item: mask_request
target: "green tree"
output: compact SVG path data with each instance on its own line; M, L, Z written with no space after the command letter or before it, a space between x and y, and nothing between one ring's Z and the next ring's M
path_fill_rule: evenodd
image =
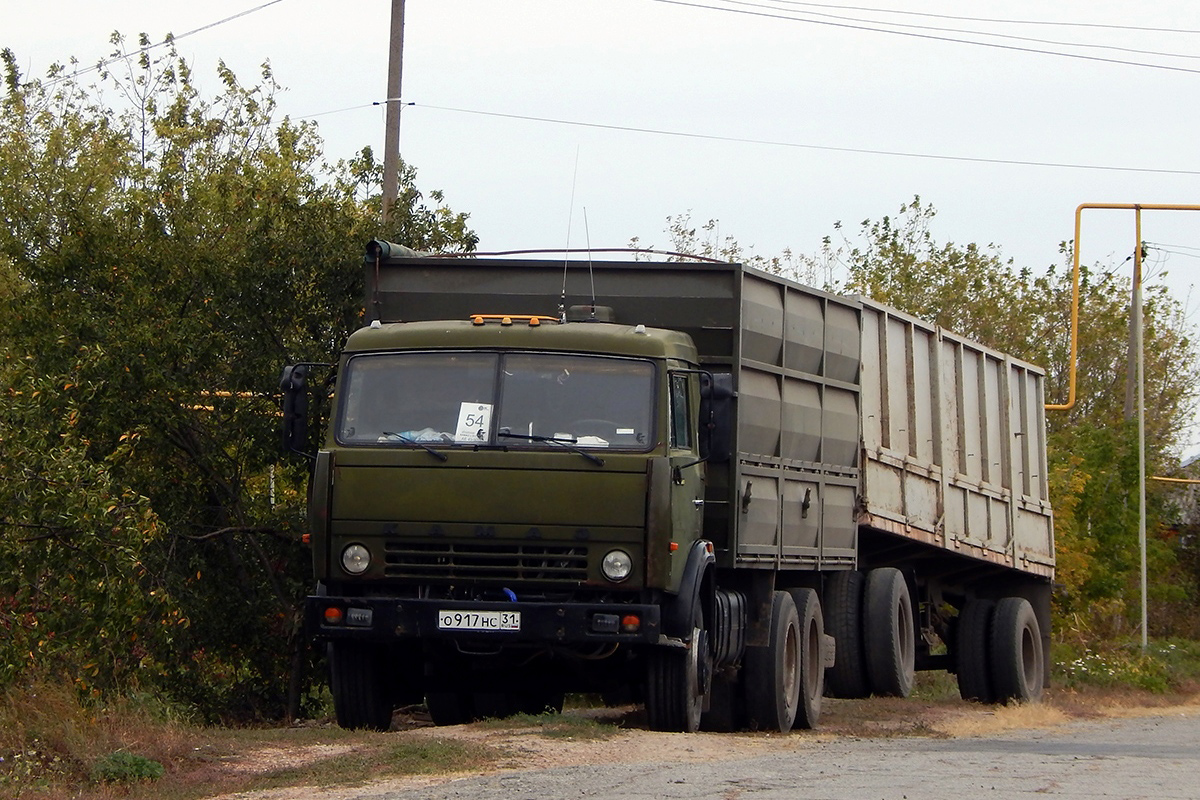
M23 79L11 51L3 51L5 87L0 133L0 330L8 390L0 420L0 486L5 487L0 544L0 601L83 652L99 633L73 619L69 606L45 613L67 593L48 594L55 558L63 572L91 578L102 561L76 546L76 537L95 536L96 553L127 547L126 572L86 584L91 602L127 616L119 630L144 642L159 685L217 716L274 716L295 708L310 675L297 604L309 587L309 559L299 540L306 475L304 464L279 463L275 386L282 363L331 360L361 316L363 242L377 234L378 166L368 149L349 161L327 165L314 126L274 118L277 84L265 65L258 84L246 87L221 63L221 91L202 98L187 63L172 50L160 59L131 55L125 73L101 75L121 103L113 108L101 86L83 86L59 66L43 81ZM414 188L415 172L406 165L400 212L386 237L416 248L469 252L477 242L464 214L451 211L437 191L427 200ZM33 667L76 675L81 667L67 658L35 660ZM127 686L128 668L96 674L98 688ZM137 625L166 616L171 637L150 637Z
M1086 629L1115 630L1102 623L1138 606L1138 462L1136 428L1125 416L1131 286L1130 265L1082 267L1080 286L1081 320L1077 368L1077 404L1072 410L1047 412L1048 440L1059 561L1068 568L1060 574L1059 611ZM1070 373L1071 244L1061 246L1064 263L1039 272L1017 267L994 245L938 243L929 229L936 209L916 198L900 207L898 217L860 223L856 241L827 239L814 263L839 266L846 276L844 290L867 295L1045 368L1047 402L1066 400ZM1145 289L1145 357L1147 468L1154 475L1177 463L1181 439L1192 419L1200 370L1193 333L1182 308L1160 284ZM1163 487L1150 486L1148 529L1159 530L1168 522ZM1166 570L1175 562L1171 549L1155 544L1150 553L1153 569Z

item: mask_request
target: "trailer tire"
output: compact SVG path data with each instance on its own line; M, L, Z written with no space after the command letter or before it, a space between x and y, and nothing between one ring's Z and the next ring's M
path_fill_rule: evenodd
M699 729L706 689L705 680L711 673L711 658L707 635L700 627L694 627L689 645L686 649L677 647L655 647L650 651L647 670L646 707L649 727L656 731L694 732Z
M820 717L825 685L825 671L823 654L824 626L820 602L816 591L809 588L789 589L796 607L799 626L799 688L797 708L793 728L812 729L816 727Z
M915 623L911 599L906 582L901 572L894 568L887 567L870 570L866 581L864 627L867 670L873 692L877 695L907 697L912 691L915 673Z
M749 726L757 730L787 732L791 730L796 718L801 683L800 672L800 627L795 602L788 592L775 590L772 600L768 647L747 647L743 669Z
M362 729L386 731L390 728L392 716L392 693L387 681L386 653L381 646L368 642L346 641L333 641L328 643L327 653L330 667L331 688L338 725L345 729Z
M992 627L993 682L997 702L1040 702L1045 683L1042 639L1036 615L1030 603L1024 597L1004 597L997 605Z
M976 598L966 602L958 618L955 640L955 656L958 688L962 699L988 704L995 702L995 691L992 678L991 636L996 604L992 600Z
M836 644L834 665L826 670L825 680L827 693L833 697L849 699L869 697L870 687L866 669L863 634L863 611L864 575L856 570L846 570L832 573L827 580L824 592L823 605L825 630L833 636Z

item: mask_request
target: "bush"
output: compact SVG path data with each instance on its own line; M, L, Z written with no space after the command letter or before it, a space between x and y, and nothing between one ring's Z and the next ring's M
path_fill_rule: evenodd
M1166 640L1152 643L1144 653L1138 643L1106 644L1094 648L1063 644L1057 648L1054 666L1056 677L1061 684L1069 688L1088 686L1107 688L1127 687L1158 693L1164 693L1185 688L1200 679L1200 642L1181 640Z

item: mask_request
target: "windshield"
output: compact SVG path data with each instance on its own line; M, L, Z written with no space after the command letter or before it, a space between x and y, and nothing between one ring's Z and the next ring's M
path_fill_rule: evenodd
M539 353L426 352L360 355L350 359L343 379L336 439L346 445L375 445L393 443L413 445L499 445L516 448L578 447L646 450L653 446L654 370L652 362L622 358Z

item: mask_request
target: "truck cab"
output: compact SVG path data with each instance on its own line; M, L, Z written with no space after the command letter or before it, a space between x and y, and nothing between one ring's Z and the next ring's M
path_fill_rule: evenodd
M468 319L375 324L351 335L340 361L331 423L315 462L309 520L315 574L323 590L308 601L309 628L328 641L339 719L350 726L382 727L397 700L427 701L438 722L465 721L473 716L560 707L564 691L610 692L641 681L633 675L640 648L691 647L690 631L664 628L664 602L679 593L693 548L702 538L705 463L700 454L701 373L695 347L687 335L675 331L594 321L563 322L547 317L475 314Z

